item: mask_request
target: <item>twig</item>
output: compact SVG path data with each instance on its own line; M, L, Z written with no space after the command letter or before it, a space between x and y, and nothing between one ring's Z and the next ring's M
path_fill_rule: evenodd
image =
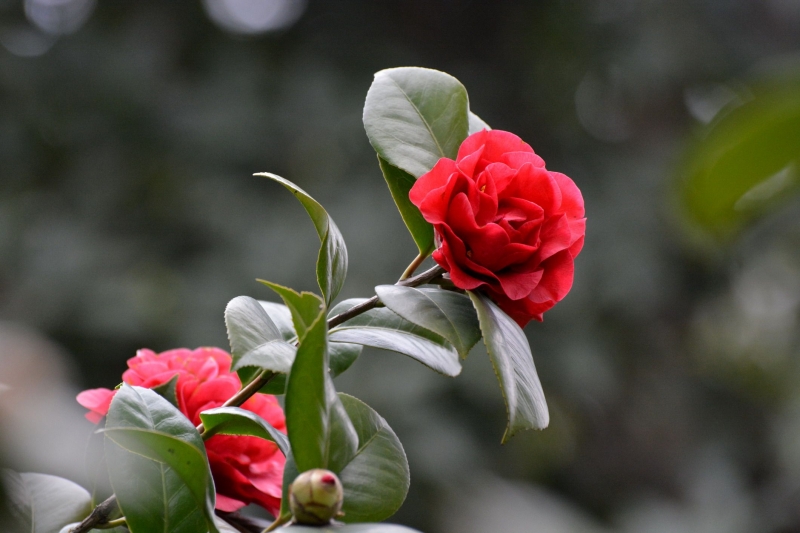
M427 257L427 255L420 253L408 266L401 276L399 281L402 281L410 277Z

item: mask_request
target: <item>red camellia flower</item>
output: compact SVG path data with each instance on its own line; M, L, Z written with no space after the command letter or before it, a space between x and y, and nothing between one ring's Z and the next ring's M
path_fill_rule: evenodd
M199 348L195 350L177 349L158 354L148 349L139 350L136 356L128 360L128 368L123 375L123 381L131 385L152 388L166 383L177 375L176 394L180 410L197 426L200 422L199 413L220 406L242 388L237 374L230 371L231 356L219 348ZM282 481L285 458L274 443L256 437L215 435L205 442L208 457L217 493L216 508L223 511L234 511L250 503L259 504L277 517L281 503ZM241 407L258 415L284 433L286 429L284 413L274 396L258 393L244 403ZM105 389L92 389L80 393L76 400L90 411L85 417L96 424L107 414L116 391Z
M585 229L584 206L581 192L568 176L545 169L545 161L516 135L500 130L484 130L471 135L462 143L455 161L444 157L427 173L419 178L410 191L409 198L420 210L424 218L434 225L438 248L433 254L434 260L448 272L453 283L462 290L484 290L499 306L522 327L532 319L542 321L542 314L566 296L573 283L573 261L583 246Z

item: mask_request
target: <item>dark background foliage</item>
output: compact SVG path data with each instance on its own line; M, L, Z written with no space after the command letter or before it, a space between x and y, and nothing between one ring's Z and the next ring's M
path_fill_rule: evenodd
M275 300L257 277L305 290L315 290L316 234L301 207L283 188L251 173L268 170L289 178L320 200L341 228L352 260L342 298L371 295L374 285L394 281L416 252L389 195L360 122L363 102L375 70L412 64L447 71L466 84L473 110L495 128L516 132L547 160L548 168L570 175L584 192L588 221L586 247L577 262L574 288L566 300L527 330L553 419L548 430L524 434L500 447L506 413L483 349L474 349L459 379L444 378L401 356L367 351L336 386L373 406L388 420L405 445L412 471L412 492L395 520L429 532L800 531L800 402L797 323L800 300L799 207L792 201L727 243L699 239L685 225L673 192L681 177L682 155L722 105L747 97L749 84L769 74L795 72L800 33L800 4L793 0L371 1L193 1L0 0L0 320L0 370L7 461L16 468L61 473L83 483L82 446L91 429L71 399L78 389L114 385L137 348L227 346L222 313L227 301L240 294Z

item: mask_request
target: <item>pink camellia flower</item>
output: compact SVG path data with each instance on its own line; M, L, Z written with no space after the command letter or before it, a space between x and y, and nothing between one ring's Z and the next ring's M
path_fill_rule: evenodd
M438 247L432 256L449 274L453 283L461 289L484 291L522 327L532 319L541 321L544 313L567 295L573 283L573 261L583 247L585 229L584 204L580 190L568 176L545 169L545 161L515 134L498 130L484 130L468 136L460 147L456 160L441 158L432 169L417 180L410 191L409 198L420 210L424 218L434 226Z
M242 388L237 374L230 371L231 356L219 348L199 348L195 350L175 349L158 354L148 349L139 350L136 356L128 360L128 369L123 374L123 381L131 385L152 388L165 384L177 375L176 394L180 411L197 426L200 422L199 413L220 406ZM216 508L223 511L234 511L250 503L257 503L277 517L280 508L285 458L274 443L254 437L215 435L205 442L208 457L217 493ZM258 415L281 431L286 432L284 413L274 396L258 393L244 403L241 407ZM106 415L116 391L102 388L83 391L77 397L77 402L89 410L85 417L96 424Z

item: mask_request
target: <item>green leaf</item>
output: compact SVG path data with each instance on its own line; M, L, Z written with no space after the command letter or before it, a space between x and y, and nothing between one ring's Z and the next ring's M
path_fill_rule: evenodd
M426 256L430 254L434 248L434 237L433 226L425 220L420 211L409 199L409 193L416 180L412 175L390 164L379 156L379 164L392 196L403 220L416 244L421 255Z
M461 370L458 353L450 342L433 332L406 320L388 309L378 307L353 318L330 330L330 341L335 342L348 342L397 352L411 357L438 372L451 377L459 374ZM365 300L363 299L349 299L339 304L330 312L330 316L334 316Z
M168 381L161 385L154 387L151 389L160 395L175 407L179 409L176 389L179 376L177 374Z
M417 178L429 171L441 157L455 159L460 145L468 133L468 98L466 90L456 78L439 71L414 67L385 69L377 73L367 95L363 116L364 126L370 142L378 154L392 165L409 173Z
M400 507L404 501L410 485L410 477L407 459L399 439L383 418L365 403L351 396L338 393L343 405L358 434L358 450L350 462L338 474L344 487L343 521L351 522L381 521L393 515Z
M34 473L18 473L8 470L1 470L0 474L8 500L7 503L15 525L14 533L55 533L68 524L82 520L91 512L91 497L88 491L71 481L56 476Z
M296 340L297 336L294 329L291 312L286 305L267 301L260 301L258 302L276 326L284 340L288 341L292 341Z
M281 506L279 514L281 518L291 517L292 515L289 504L289 487L300 473L296 464L293 456L290 452L286 457L286 461L284 467L284 472L282 482L282 493Z
M289 180L270 173L259 173L254 175L271 179L283 185L296 196L308 213L315 227L321 242L316 269L318 283L327 306L335 299L344 284L348 266L348 256L344 240L337 226L322 206L307 193Z
M545 429L549 423L549 414L544 395L533 360L529 344L524 333L517 323L496 306L485 294L467 291L477 311L485 344L500 385L506 403L508 418L507 428L502 440L504 442L520 430L529 429Z
M110 405L105 431L109 475L121 510L132 533L146 533L154 531L168 531L172 533L193 533L207 530L217 533L214 521L215 490L203 442L193 425L184 415L158 394L148 389L123 385Z
M293 362L296 350L294 346L284 341L281 332L258 301L246 296L240 296L231 300L225 308L225 319L233 360L233 369L237 370L246 367L258 367L278 373L288 373Z
M480 340L481 334L479 322L474 308L467 296L450 291L438 289L421 289L392 285L382 285L375 288L377 294L386 307L403 318L417 325L433 331L451 342L458 351L462 358L466 357L472 347Z
M291 314L292 320L297 337L302 340L308 330L318 317L324 310L324 302L315 294L308 292L299 293L289 288L264 280L257 280L261 283L267 286L277 293L284 301Z
M298 294L289 289L279 288L279 293L292 311L297 331L303 331L294 364L288 379L285 404L287 426L294 460L301 472L314 468L325 468L337 471L352 458L356 451L357 435L336 394L328 371L329 365L327 326L323 303L319 297L312 295L316 300L316 305L309 305L306 301L310 293Z
M362 345L342 343L329 343L330 368L331 376L336 377L348 369L355 361L361 353L363 348ZM281 332L284 339L293 343L297 341L297 335L295 332L292 321L292 316L289 308L285 305L264 301L259 302ZM274 394L283 394L285 389L285 382L282 378L283 386L279 389L269 391ZM273 382L279 381L276 377Z
M714 121L706 128L688 152L680 169L679 196L685 212L696 226L717 237L728 238L750 221L763 214L790 195L798 193L800 181L800 129L800 86L797 82L754 89L754 97L738 107L720 112L721 118Z
M285 434L258 415L250 411L237 407L221 407L213 409L209 409L199 414L208 437L218 434L223 435L243 435L257 437L275 442L286 457L290 450L289 441Z
M419 531L403 526L392 524L378 523L360 524L335 525L322 527L316 527L293 525L281 530L289 531L293 533L420 533Z
M490 130L492 129L488 124L475 114L471 110L468 117L469 131L470 135L478 132L485 129Z

